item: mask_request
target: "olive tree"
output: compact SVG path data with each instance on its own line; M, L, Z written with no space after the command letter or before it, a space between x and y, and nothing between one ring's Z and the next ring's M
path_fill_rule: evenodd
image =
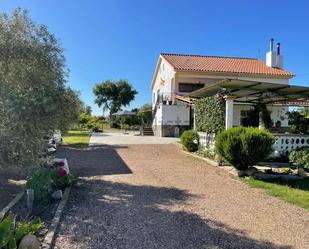
M17 8L11 15L4 14L0 15L0 142L0 169L8 168L27 169L38 166L42 162L43 136L55 129L61 129L65 130L69 129L70 125L78 119L79 111L81 104L78 94L66 86L66 82L67 72L63 50L54 35L49 32L46 26L37 24L31 20L27 12Z
M96 84L93 90L93 92L96 98L95 102L98 106L103 108L103 112L104 111L108 110L110 115L120 110L122 106L126 106L130 104L130 102L134 100L135 96L138 92L125 80L121 80L115 81L111 80L107 80L100 83Z

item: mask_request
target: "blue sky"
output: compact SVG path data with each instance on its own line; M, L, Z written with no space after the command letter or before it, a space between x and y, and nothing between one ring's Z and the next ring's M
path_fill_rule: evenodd
M37 23L46 24L53 33L61 40L70 73L68 81L70 86L80 91L83 101L92 107L94 115L103 113L94 103L94 98L92 91L93 85L106 79L126 79L140 92L129 108L136 107L151 101L150 85L156 61L160 52L201 54L210 55L257 57L264 60L268 47L268 40L272 37L281 42L285 62L284 67L297 75L291 84L304 85L309 85L309 2L305 1L244 1L162 0L151 1L131 0L32 0L26 1L8 0L1 0L0 5L0 12L10 12L18 6L29 10L31 16Z

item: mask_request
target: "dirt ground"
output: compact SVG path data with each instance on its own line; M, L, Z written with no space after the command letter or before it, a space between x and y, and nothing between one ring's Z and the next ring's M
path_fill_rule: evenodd
M9 202L18 194L18 193L22 191L22 186L25 182L24 177L14 174L15 175L11 174L0 173L0 210L10 203Z
M70 165L75 174L79 177L77 184L73 189L61 223L55 243L55 248L60 249L77 248L128 248L132 249L145 248L149 249L156 248L168 249L181 248L259 248L302 249L309 248L309 213L305 210L284 202L276 198L268 196L260 190L250 188L244 183L218 168L207 165L202 161L185 154L181 151L180 147L174 144L158 145L137 145L103 146L82 149L64 148L58 152L58 156L67 157Z

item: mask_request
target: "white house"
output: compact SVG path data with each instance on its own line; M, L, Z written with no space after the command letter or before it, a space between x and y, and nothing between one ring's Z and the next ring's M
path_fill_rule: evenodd
M194 127L194 111L190 103L191 98L196 98L213 95L219 92L225 91L226 95L226 128L242 124L242 117L247 111L252 108L257 101L262 101L267 104L267 108L271 111L271 116L273 123L284 127L288 127L288 120L286 114L288 106L286 101L301 101L304 97L308 97L308 88L304 87L289 86L289 80L295 75L283 68L283 57L280 52L280 44L278 42L276 52L273 48L273 39L271 39L269 51L266 56L266 62L253 58L213 56L174 54L163 53L159 56L151 84L152 98L153 120L152 126L155 135L160 136L177 136L185 130Z

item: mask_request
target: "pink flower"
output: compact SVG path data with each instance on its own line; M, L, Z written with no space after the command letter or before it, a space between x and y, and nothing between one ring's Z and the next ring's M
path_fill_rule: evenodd
M65 164L64 162L60 162L59 161L58 166L62 167L66 165Z
M59 170L59 175L62 176L67 176L67 174L66 170L62 169Z

